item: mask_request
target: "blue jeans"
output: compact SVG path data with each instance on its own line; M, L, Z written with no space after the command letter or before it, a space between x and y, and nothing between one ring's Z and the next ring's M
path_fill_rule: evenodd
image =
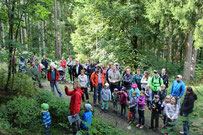
M45 135L52 135L50 130L50 126L46 126L48 127L45 127Z
M183 127L184 135L189 135L189 127L188 120L184 120L186 121L183 121ZM188 114L184 114L184 112L182 116L186 118L187 119L188 118Z
M100 82L96 88L95 86L94 95L94 104L96 104L97 100L97 95L98 97L98 101L101 102L101 96L102 84Z
M144 114L145 110L139 110L138 108L139 120L139 124L144 125L145 123L145 118Z
M56 94L55 95L55 90L54 86L55 86L59 95L59 97L62 97L62 95L61 91L59 87L59 83L57 82L50 82L51 90L54 94L55 96Z

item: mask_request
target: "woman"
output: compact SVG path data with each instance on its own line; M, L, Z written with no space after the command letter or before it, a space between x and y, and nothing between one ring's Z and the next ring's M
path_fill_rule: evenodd
M60 63L60 67L63 67L65 70L66 66L66 59L65 61L64 57L62 57Z
M73 89L74 89L73 91L69 91L69 89L66 85L65 88L66 95L71 96L70 106L69 110L70 108L71 115L75 118L76 118L76 114L79 114L80 113L81 101L82 96L83 92L81 89L80 83L78 82L77 82L73 84ZM76 121L72 123L73 127L73 134L77 135L76 134L78 130L79 130L80 126L79 120Z
M88 79L86 74L85 76L85 70L83 70L85 69L81 70L81 75L78 76L78 82L79 82L81 86L81 90L82 88L84 95L85 93L86 99L87 100L89 100L88 89L87 87L88 83ZM84 102L85 101L84 96L83 94L82 96L82 101Z
M147 85L148 85L149 81L151 78L149 75L149 72L148 71L144 71L144 75L141 80L141 89L144 90L145 90Z
M186 96L185 94L184 100L181 106L180 112L183 117L185 117L185 121L183 121L183 132L184 130L183 134L185 135L189 135L189 126L188 121L187 119L189 114L193 112L194 104L195 100L197 100L197 96L193 91L191 87L187 87L186 92Z
M160 76L163 80L164 83L166 87L167 90L168 86L168 75L166 73L166 69L164 67L162 70L162 74Z

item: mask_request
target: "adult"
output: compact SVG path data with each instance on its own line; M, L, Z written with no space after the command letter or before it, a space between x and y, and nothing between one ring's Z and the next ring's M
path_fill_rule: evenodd
M120 72L118 71L117 70L115 66L114 65L113 69L112 73L111 71L108 77L108 79L110 83L110 87L111 93L113 93L115 88L120 89L119 87L121 86L119 86L120 82Z
M92 73L91 77L91 81L95 89L94 90L94 105L96 105L97 101L97 96L98 98L98 102L100 105L101 101L101 91L103 86L104 88L105 78L105 77L103 73L101 73L101 67L98 66L96 69L96 71Z
M24 58L22 56L20 59L19 67L19 71L17 72L21 72L25 73L27 70L27 64Z
M102 66L102 70L106 78L107 69L108 69L106 65L104 63Z
M159 95L159 91L161 87L162 84L163 86L163 81L161 77L159 75L157 71L158 70L154 70L154 76L150 79L149 84L151 86L152 92L152 100L154 97L154 95Z
M184 121L183 122L183 132L184 130L183 134L185 135L189 135L189 128L188 119L188 115L193 112L194 104L195 100L197 100L197 96L193 91L191 87L187 87L186 92L186 94L184 98L183 102L181 106L180 113L183 117L185 117Z
M81 70L81 73L78 77L78 82L79 82L81 86L81 90L82 89L84 94L85 94L86 98L86 100L89 100L88 89L87 87L88 83L88 78L86 74L85 76L85 70L83 70L85 69ZM82 97L83 103L85 100L84 96L83 94Z
M41 74L42 68L37 58L35 61L35 64L37 68L38 72L40 72Z
M141 80L141 88L142 90L146 90L146 86L148 85L149 81L151 78L149 75L149 72L148 71L144 71L144 75Z
M88 65L89 67L89 63L88 59L86 59L84 64L83 65L84 71L85 69L85 74L88 75L87 71Z
M131 73L131 71L132 70L128 69L127 68L126 73L123 77L123 80L122 78L123 85L126 89L129 95L129 91L130 91L133 79L133 77Z
M73 76L73 69L74 63L71 56L69 56L69 61L67 62L68 70L70 77L70 83L73 83L73 79L74 81Z
M37 53L33 52L31 60L31 62L35 62L36 58L37 60L36 54Z
M166 69L164 68L163 67L162 72L160 76L163 80L164 85L165 83L166 88L168 88L169 81L167 80L169 80L168 76L166 72Z
M71 114L75 119L77 114L78 116L80 112L81 102L81 100L83 92L81 89L80 83L78 82L77 82L73 84L73 89L74 89L73 91L69 91L69 90L67 86L65 86L65 91L66 95L71 96L70 107L69 107ZM80 128L80 124L78 119L77 121L76 121L72 123L73 129L73 134L76 135Z
M182 80L182 76L181 75L177 75L176 78L177 79L173 82L170 92L171 96L176 98L177 99L177 103L180 107L180 103L183 95L184 95L185 91L185 84Z
M94 89L92 82L90 80L92 73L95 72L95 67L93 59L92 61L91 59L90 64L87 68L88 77L90 82L89 81L90 85L90 92L93 92L93 87Z
M60 63L60 67L64 68L65 70L66 68L66 59L65 61L64 57L61 57Z
M141 74L141 69L137 69L137 74L134 75L133 79L133 83L136 83L138 87L139 90L141 90L141 80L143 76L143 74Z
M54 63L52 62L50 65L50 69L48 71L47 75L48 81L50 81L51 90L55 95L55 90L54 90L56 86L57 91L59 95L59 97L62 97L62 95L61 91L59 87L59 83L58 82L60 75L58 71L55 67L56 67Z
M120 68L120 64L119 63L115 63L115 65L118 72L119 70L120 75L122 73L122 69Z
M46 55L43 55L43 57L41 61L41 64L45 66L44 67L45 75L46 75L47 75L48 63L47 58L46 60ZM45 77L46 77L46 76L45 76Z
M113 68L112 70L113 64L112 62L109 62L109 66L106 73L106 80L109 84L108 76L110 73L111 71L112 73Z
M127 69L131 69L130 66L126 66L125 69L124 73L123 71L123 77L126 73ZM132 75L132 71L130 74Z
M81 69L82 71L83 67L80 63L79 60L76 60L76 63L73 67L73 73L75 79L76 77L76 80L81 73Z
M30 73L32 77L32 79L38 82L40 88L42 88L40 76L39 68L37 67L35 62L32 62L32 65L30 69ZM36 59L36 61L37 61L37 60Z

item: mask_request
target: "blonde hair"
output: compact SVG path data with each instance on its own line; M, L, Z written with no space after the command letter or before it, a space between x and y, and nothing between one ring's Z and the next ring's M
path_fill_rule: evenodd
M147 90L151 89L151 87L152 86L148 85L146 87Z
M81 86L79 82L75 82L73 85L73 89L75 90L79 88L81 88Z
M85 70L83 69L82 68L81 73L85 73Z

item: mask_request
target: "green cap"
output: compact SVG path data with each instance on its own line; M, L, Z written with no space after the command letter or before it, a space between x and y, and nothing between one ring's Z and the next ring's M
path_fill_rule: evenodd
M43 103L42 105L41 103L41 107L44 111L49 109L49 105L47 103Z

